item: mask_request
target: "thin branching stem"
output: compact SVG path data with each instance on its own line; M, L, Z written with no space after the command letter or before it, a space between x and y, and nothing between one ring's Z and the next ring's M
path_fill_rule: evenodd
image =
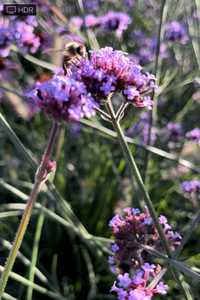
M120 121L122 118L128 105L129 105L129 103L123 102L119 108L116 114L116 119Z
M95 109L97 112L98 113L103 117L106 119L110 120L111 119L109 115L104 111L98 107L96 106L95 105Z

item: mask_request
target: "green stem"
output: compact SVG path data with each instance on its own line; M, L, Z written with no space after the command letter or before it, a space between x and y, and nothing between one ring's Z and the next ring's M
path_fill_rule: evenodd
M40 214L37 221L36 229L34 239L32 255L30 269L29 274L29 278L28 278L30 282L34 283L35 271L35 269L37 262L38 255L39 245L40 240L43 226L45 217L44 214L44 212L40 212ZM33 290L33 286L31 285L29 285L27 291L27 293L26 300L32 300Z
M47 297L55 300L67 300L63 296L55 292L51 291L48 289L43 287L38 284L34 283L32 283L27 279L20 275L16 273L11 271L10 276L11 278L17 282L18 282L23 285L26 286L32 285L34 290L43 295L46 299ZM0 264L0 271L1 273L4 269Z
M45 182L47 178L48 174L48 165L51 154L55 143L57 134L59 127L58 123L54 123L49 136L47 146L44 153L43 157L35 176L35 182L28 201L18 228L14 242L10 252L3 272L0 281L0 299L2 299L2 296L7 284L8 279L11 271L15 262L19 249L21 245L32 213L33 207L42 186Z
M27 54L23 55L17 47L13 45L12 48L13 51L17 52L21 55L28 61L29 61L34 64L43 68L49 70L53 72L56 70L56 66L53 65L45 61L39 59L29 54Z
M128 144L132 144L144 149L146 151L164 158L167 159L171 160L191 170L196 173L200 173L200 169L190 162L181 158L174 154L165 151L159 148L158 148L151 146L144 145L144 144L139 142L135 139L125 136L125 139ZM95 130L98 134L98 132L107 138L112 138L117 139L117 136L116 132L103 126L96 122L93 122L82 118L81 123L85 126Z

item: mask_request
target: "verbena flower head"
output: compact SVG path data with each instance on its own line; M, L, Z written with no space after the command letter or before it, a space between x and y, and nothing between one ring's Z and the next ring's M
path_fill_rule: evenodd
M61 75L55 75L53 78L42 83L37 83L35 88L30 92L25 95L30 99L33 106L39 110L43 111L48 115L60 121L79 121L80 118L93 116L95 113L94 105L95 107L95 102L91 96L87 91L83 83L77 81L71 78L71 79Z
M1 57L5 57L9 55L9 54L11 43L16 44L20 51L25 54L29 52L31 53L35 53L38 49L41 43L40 38L37 34L36 36L35 30L38 24L35 16L29 16L25 18L19 19L18 17L14 16L10 16L9 20L5 18L0 18L0 55Z
M115 241L112 245L113 256L109 256L109 262L111 270L115 273L123 271L128 271L131 269L136 269L142 265L149 260L149 256L146 250L145 251L145 246L149 246L154 248L158 250L162 250L162 245L156 228L152 219L149 214L147 210L145 212L141 213L139 209L130 208L126 208L123 215L117 215L113 217L109 223L109 227L110 226L115 239ZM165 235L167 239L172 250L174 250L180 243L181 237L178 233L173 231L171 226L168 223L166 217L160 215L159 221L163 229Z
M160 266L152 265L146 262L140 269L136 270L135 275L130 277L129 273L119 274L111 289L111 292L115 292L117 295L119 300L151 300L154 295L167 295L168 286L161 282L158 283L154 286L148 286L151 282L160 271L161 270Z
M166 28L165 35L166 40L173 42L178 42L182 44L185 44L188 40L188 38L185 27L179 22L177 21L173 21L166 24Z
M14 20L12 24L12 29L13 37L15 41L18 48L25 54L29 52L31 53L35 53L38 49L40 45L40 38L36 35L34 31L37 24L36 19L32 16L30 16L24 20Z
M200 144L200 129L198 128L194 128L194 129L186 133L186 139L194 143Z
M69 29L71 29L75 28L79 30L86 28L96 29L97 28L104 30L113 31L117 34L115 35L120 38L125 30L127 29L132 20L128 15L128 14L121 12L116 12L110 11L106 14L101 16L96 16L92 14L86 15L84 19L79 17L72 17L70 20L68 25Z
M126 13L120 12L109 11L107 14L101 17L100 18L100 22L102 27L109 30L113 30L116 31L116 35L119 37L121 37L123 33L128 27L128 25L131 23L131 19Z
M91 51L90 59L83 60L80 65L78 71L77 71L79 80L84 82L88 90L94 98L100 101L106 99L108 95L114 92L121 92L126 100L137 107L146 107L151 108L152 104L152 100L148 94L155 88L155 77L151 74L143 71L141 66L137 65L122 51L114 50L110 47L106 47L96 51Z
M186 181L182 182L181 187L183 191L183 192L191 194L191 193L195 193L200 192L200 180L189 180L191 181Z

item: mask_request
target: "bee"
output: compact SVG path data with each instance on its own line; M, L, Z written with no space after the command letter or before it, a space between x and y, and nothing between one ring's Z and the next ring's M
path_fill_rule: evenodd
M70 42L65 45L63 53L63 65L64 75L69 74L70 67L73 65L78 65L82 58L88 58L88 53L85 46L82 44L78 42Z
M65 44L64 49L55 50L51 48L44 51L44 53L55 52L62 52L63 56L62 63L62 65L64 72L65 75L70 75L71 72L70 67L74 65L78 65L82 58L88 58L88 52L86 48L82 43L73 41Z

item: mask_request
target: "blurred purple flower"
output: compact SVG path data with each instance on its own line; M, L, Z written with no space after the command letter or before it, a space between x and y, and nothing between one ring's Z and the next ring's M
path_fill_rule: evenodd
M80 17L72 17L69 21L68 27L73 30L75 28L81 31L84 27L93 29L98 28L111 31L114 31L119 38L121 37L123 33L128 27L132 20L126 13L109 11L108 13L102 16L96 16L92 14L86 15L84 19Z
M191 181L186 181L182 182L181 187L183 191L183 192L191 194L192 193L200 192L200 181L198 180L189 180Z
M182 127L179 123L169 122L166 127L167 127L166 129L168 137L169 140L175 142L179 140L183 133L182 131Z
M183 139L183 132L181 124L173 122L168 122L165 126L165 127L161 129L159 135L162 142L168 146L168 148L172 150L172 149L175 150L181 145L180 143Z
M200 144L200 129L198 128L194 128L194 129L186 133L186 138L187 140L192 142L195 143Z
M119 249L119 246L118 245L114 243L115 244L112 244L111 248L112 252L116 253Z
M80 137L81 129L82 127L80 123L71 123L70 129L69 130L71 137L76 138L76 139Z
M165 37L167 41L176 42L180 42L178 43L185 44L188 40L188 36L185 27L179 22L174 20L166 24L165 33Z
M93 12L98 11L98 10L100 6L100 0L83 0L83 4L86 10Z
M15 43L21 52L25 53L25 54L29 52L34 53L37 51L40 45L40 38L35 33L35 28L36 28L38 24L35 16L29 16L25 18L21 19L20 19L16 16L10 16L9 20L5 18L0 18L0 55L1 57L5 57L9 55L9 54L11 43Z
M100 18L95 16L91 14L92 15L87 15L85 18L84 24L86 27L87 28L93 28L97 27L101 25Z
M128 26L131 22L132 21L131 19L126 13L120 12L109 11L107 14L101 17L100 18L100 22L102 27L106 29L116 31L116 35L120 38L125 30L126 30Z
M90 117L95 115L95 111L94 106L96 105L95 102L89 93L88 93L84 84L73 79L71 79L61 75L55 75L53 78L42 83L37 83L35 88L30 92L25 95L30 99L33 106L43 111L48 115L58 120L73 121L78 121L84 117Z
M12 35L10 31L10 21L6 18L0 17L0 57L6 57L8 56L10 52L10 48L12 40Z
M69 25L68 23L69 28L73 30L75 28L79 30L81 30L81 29L83 25L83 23L84 23L82 18L78 16L73 16L75 17L71 17L69 21Z
M31 53L35 53L38 49L40 45L40 39L39 37L35 35L34 30L35 23L34 22L31 26L29 23L30 22L29 19L25 21L17 21L13 23L13 29L12 27L13 36L18 48L25 54L29 52Z
M141 113L139 121L136 123L126 131L126 134L131 137L134 138L139 138L140 142L144 144L146 144L148 143L148 139L150 122L150 115L148 112L144 112L142 113ZM158 131L157 128L153 127L152 126L151 133L151 145L155 144L155 142L157 138Z
M136 49L134 49L134 53L138 58L139 62L143 65L147 64L151 62L155 59L155 56L157 44L157 39L154 37L147 37L142 31L138 30L134 30L132 33L132 38L133 38L136 45ZM167 58L169 56L168 54L167 47L165 43L161 42L160 49L160 57L163 59Z

